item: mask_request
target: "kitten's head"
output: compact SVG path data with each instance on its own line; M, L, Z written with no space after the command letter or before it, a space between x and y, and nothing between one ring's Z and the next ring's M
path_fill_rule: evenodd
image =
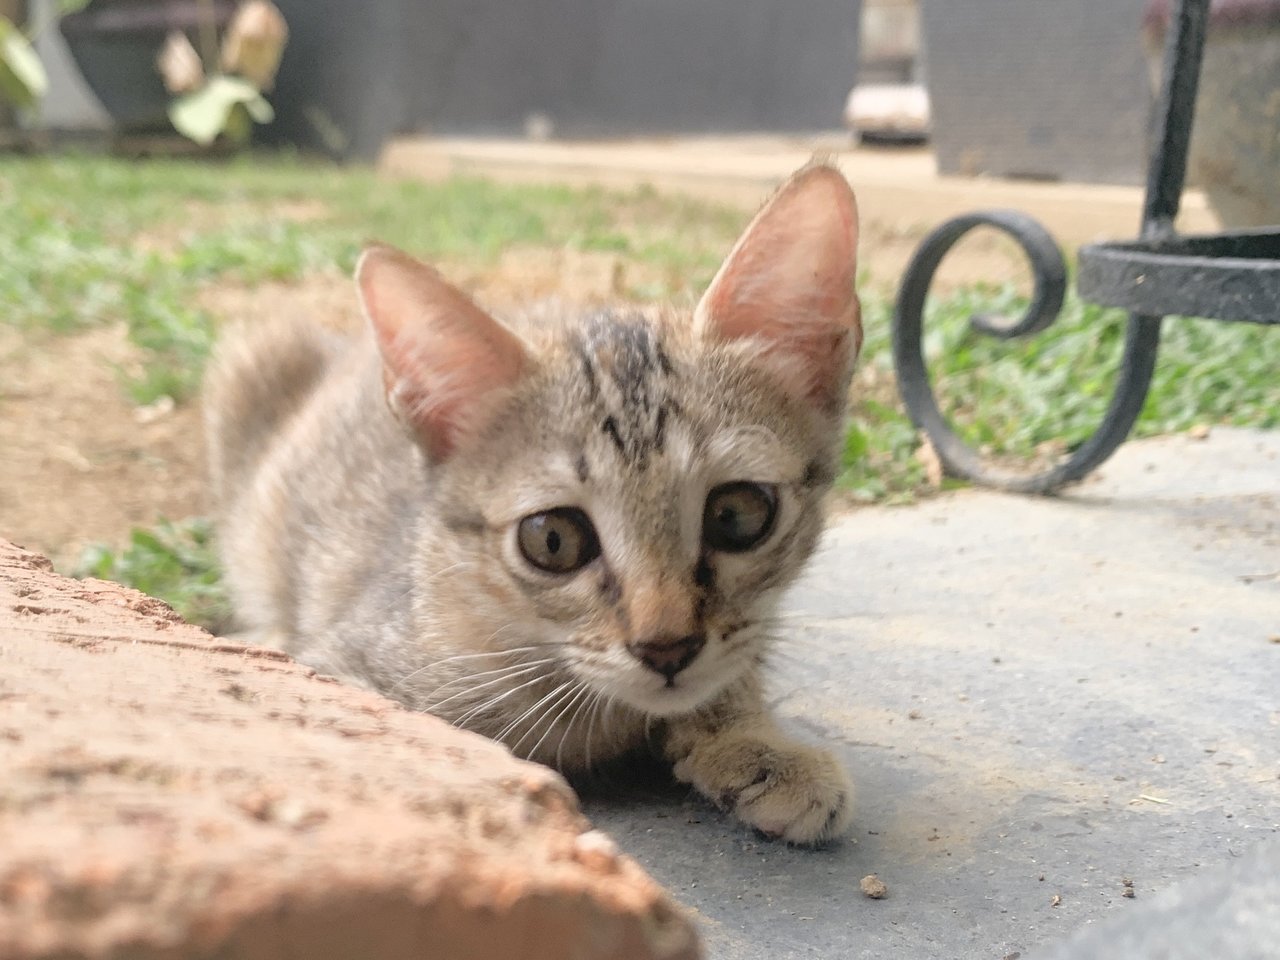
M857 220L853 193L837 170L816 164L795 175L752 221L692 314L615 309L523 325L499 323L425 266L387 247L369 250L358 268L359 289L382 356L389 403L423 450L439 526L426 534L419 576L435 578L429 603L445 622L478 634L454 639L479 651L531 645L593 689L655 716L673 715L699 707L760 660L779 591L797 575L821 530L821 499L833 475L839 425L861 332L854 284Z

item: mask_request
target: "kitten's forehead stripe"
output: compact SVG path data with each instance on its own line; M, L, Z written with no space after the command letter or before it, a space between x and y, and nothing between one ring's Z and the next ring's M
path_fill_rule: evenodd
M599 396L599 390L595 368L584 342L580 340L573 344L573 349L579 360L588 389L589 399L594 400Z
M602 431L607 434L621 453L626 457L627 451L627 445L620 432L616 418L611 415L606 417L602 425Z
M668 395L669 382L675 375L675 368L651 322L640 314L605 310L592 315L584 324L572 347L581 364L589 401L598 406L602 431L608 436L629 467L644 471L651 455L663 453L668 420L679 413L679 407Z

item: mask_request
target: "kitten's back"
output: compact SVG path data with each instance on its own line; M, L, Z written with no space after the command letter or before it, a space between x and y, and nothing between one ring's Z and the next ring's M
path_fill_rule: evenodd
M223 335L208 366L204 384L204 424L214 509L220 516L228 509L272 442L321 381L343 346L342 338L306 320L291 318L260 324L242 324Z

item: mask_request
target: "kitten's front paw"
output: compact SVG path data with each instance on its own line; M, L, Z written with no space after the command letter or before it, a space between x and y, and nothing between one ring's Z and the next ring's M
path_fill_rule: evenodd
M703 742L673 767L675 776L762 833L798 844L815 844L842 834L850 825L853 809L853 786L846 773L832 753L785 740L746 736L722 736Z

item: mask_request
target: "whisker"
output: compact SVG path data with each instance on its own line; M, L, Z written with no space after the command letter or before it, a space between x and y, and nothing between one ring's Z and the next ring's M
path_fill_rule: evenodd
M475 654L460 655L432 661L410 672L391 687L389 692L393 692L415 677L428 670L432 670L453 663L483 658L505 656L517 653L539 650L548 645L526 645L526 646Z
M554 661L548 659L532 663L520 662L506 665L500 668L475 674L466 674L458 676L439 685L418 699L429 703L437 695L450 687L463 683L469 683L489 677L501 677L525 668ZM475 684L475 688L482 688L490 684L487 682ZM419 708L427 711L430 707L423 707Z
M563 750L569 734L581 716L585 706L591 702L592 690L584 683L581 691L570 704L572 712L557 748L555 765L557 770L562 770L562 758Z
M500 656L504 656L517 653L539 650L549 646L549 644L531 644L523 646L499 649L480 653L457 655L433 661L431 666L439 666L453 663ZM498 634L490 635L489 641L494 639Z
M437 690L443 689L456 683L477 680L489 676L497 675L517 669L556 662L555 658L547 657L539 660L529 661L521 660L490 670L473 673L464 674L455 678L435 689Z
M544 673L541 669L544 664L555 662L548 659L530 664L517 664L500 671L490 671L501 674L482 683L472 685L438 702L430 703L421 709L425 712L432 712L449 703L460 698L466 697L473 693L536 671ZM443 685L432 693L438 692L458 682L474 680L476 677L463 677Z
M551 733L569 709L581 694L583 690L587 689L585 684L581 681L577 681L575 687L567 694L546 710L544 716L549 718L553 709L560 707L554 718L550 719L543 733L528 754L530 759L536 756L541 745Z
M491 709L498 704L512 696L547 679L545 672L540 674L521 684L473 707L454 721L453 725L461 727L477 716ZM492 738L500 741L506 732L505 728L502 733Z
M542 724L544 720L548 720L551 716L551 712L576 693L581 681L574 680L568 682L569 689L563 694L548 705L534 721L512 750L517 750L527 737L533 734ZM537 748L555 724L553 719L547 727L542 736L535 744L533 749L521 755L526 759L532 759Z
M598 716L605 694L603 690L598 690L588 705L589 714L586 735L585 758L586 770L589 774L592 768L591 757L591 748L595 722Z
M493 739L503 742L507 736L513 733L528 716L538 710L542 705L573 684L574 681L563 681L550 692L537 701L514 720L507 724ZM512 752L515 753L515 747L511 747ZM518 742L523 742L523 738Z

